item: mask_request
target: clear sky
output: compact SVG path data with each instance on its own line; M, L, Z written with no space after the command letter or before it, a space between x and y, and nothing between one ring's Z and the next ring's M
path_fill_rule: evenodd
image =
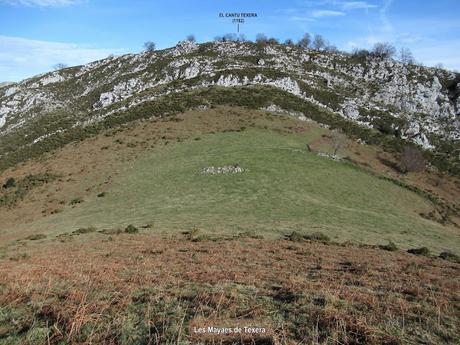
M304 32L320 33L340 49L349 51L354 47L370 48L376 41L389 41L400 47L404 46L411 49L416 59L428 65L442 64L449 69L460 69L460 0L365 0L361 1L343 0L0 0L0 81L15 81L48 71L56 64L76 65L113 55L141 51L144 42L150 40L156 42L158 49L169 47L190 34L194 34L199 42L211 40L217 35L236 31L236 26L228 19L219 18L219 12L256 12L259 17L248 19L240 31L252 40L258 32L281 39L292 38L297 40Z

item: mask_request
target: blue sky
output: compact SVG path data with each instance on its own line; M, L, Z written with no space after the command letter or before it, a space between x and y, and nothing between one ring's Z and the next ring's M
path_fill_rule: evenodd
M370 48L376 41L389 41L400 47L409 47L417 60L431 66L441 63L447 68L460 70L460 0L366 0L360 1L342 0L115 0L0 0L0 81L17 81L49 70L57 63L76 65L113 55L141 51L144 41L153 40L159 49L169 47L190 34L194 34L199 42L211 40L217 35L235 31L236 27L227 19L219 19L218 12L258 12L258 18L249 20L240 28L246 37L252 39L260 32L283 40L287 38L297 39L305 32L320 33L339 48L348 51L355 47Z

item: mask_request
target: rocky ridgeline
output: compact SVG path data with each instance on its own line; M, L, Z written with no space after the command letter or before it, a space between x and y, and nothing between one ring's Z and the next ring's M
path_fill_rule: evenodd
M184 91L214 86L227 87L258 85L270 86L290 93L327 111L364 126L375 128L384 133L410 140L429 150L436 150L439 142L452 142L460 139L460 76L444 70L402 64L391 60L355 57L344 54L322 52L281 45L260 46L252 43L218 42L198 45L185 40L173 48L160 51L111 57L82 66L72 67L38 76L17 83L0 86L0 139L26 126L32 120L61 112L67 115L66 126L73 127L84 126L97 122L114 114L121 114L143 103L155 101L163 96ZM63 126L49 133L27 137L28 143L32 144L53 135L55 131L66 131ZM302 119L309 114L297 114Z

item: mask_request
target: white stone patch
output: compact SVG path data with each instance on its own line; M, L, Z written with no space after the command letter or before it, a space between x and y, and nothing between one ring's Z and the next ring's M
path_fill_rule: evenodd
M65 81L65 78L58 73L57 71L41 79L40 81L43 86L53 83Z
M199 75L200 71L198 64L195 63L185 69L183 77L185 78L183 79L191 79L196 77Z
M5 92L5 96L8 97L14 94L18 91L19 91L19 88L17 87L12 87L8 88Z
M322 152L317 152L316 155L322 157L328 158L336 161L340 161L342 159L336 155L324 153Z
M6 116L4 115L2 115L1 110L2 110L0 107L0 128L1 128L5 125L6 121Z
M357 104L355 102L348 100L342 106L343 111L343 115L348 118L357 121L360 115Z
M243 169L239 164L235 164L235 165L224 166L220 167L215 167L213 166L204 168L201 170L201 174L207 175L228 174L234 174L248 172L248 170L247 169Z
M269 106L261 109L262 110L275 113L279 113L288 115L296 118L301 121L312 121L312 120L307 118L302 112L298 112L290 111L284 109L274 104L273 104Z
M195 42L191 42L191 41L186 40L184 41L179 42L173 50L172 53L173 56L177 56L187 54L197 49L199 47L198 46Z

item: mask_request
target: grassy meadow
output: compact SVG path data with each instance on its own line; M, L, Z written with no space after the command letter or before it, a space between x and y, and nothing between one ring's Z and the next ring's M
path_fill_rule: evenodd
M321 231L337 242L352 241L370 244L384 244L390 240L403 248L426 246L437 252L448 250L458 252L460 245L460 237L452 235L449 229L436 222L422 218L419 213L428 211L433 207L430 201L389 181L382 180L347 161L336 161L307 150L306 144L320 137L324 129L314 128L303 133L286 133L258 128L202 135L183 141L160 145L142 154L135 160L127 163L103 197L91 196L71 209L36 221L33 225L37 232L58 234L72 231L80 227L112 228L136 225L152 224L156 232L182 231L197 228L209 234L235 233L251 231L270 237L278 237L294 231L304 234ZM244 173L212 175L201 174L201 169L212 166L226 166L236 164L248 170Z

